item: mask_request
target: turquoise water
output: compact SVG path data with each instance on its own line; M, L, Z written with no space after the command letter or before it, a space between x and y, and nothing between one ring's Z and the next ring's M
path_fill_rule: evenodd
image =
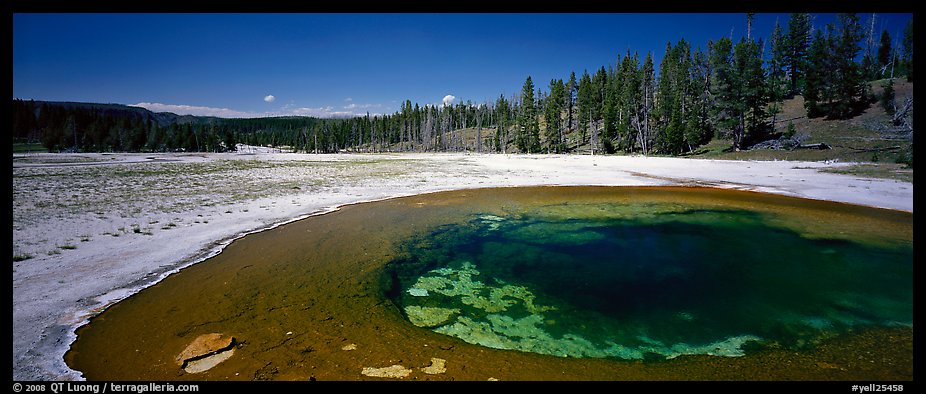
M604 357L655 360L690 354L737 356L768 346L805 349L826 338L867 326L912 326L912 242L903 241L875 246L844 239L811 239L789 229L771 226L764 213L742 210L689 209L651 206L637 214L607 214L612 207L603 204L596 219L569 218L568 208L558 207L556 215L512 216L477 215L467 222L445 226L405 244L403 257L390 264L395 284L390 295L413 324L484 346L572 357Z

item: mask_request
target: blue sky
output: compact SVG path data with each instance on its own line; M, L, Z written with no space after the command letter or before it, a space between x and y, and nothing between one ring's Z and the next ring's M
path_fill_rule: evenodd
M531 76L536 86L545 90L551 78L563 78L612 64L629 49L642 57L653 51L657 66L667 43L684 38L695 46L705 47L708 40L732 34L738 39L746 30L745 13L691 14L263 14L13 14L13 98L110 103L144 106L152 110L229 117L293 115L323 116L394 113L405 99L421 104L439 104L444 100L494 101L500 94L517 94L527 76ZM886 29L897 42L911 14L877 14L876 33ZM776 19L786 27L788 14L756 14L752 34L768 38ZM833 21L833 14L816 14L816 28ZM866 27L872 14L859 14Z

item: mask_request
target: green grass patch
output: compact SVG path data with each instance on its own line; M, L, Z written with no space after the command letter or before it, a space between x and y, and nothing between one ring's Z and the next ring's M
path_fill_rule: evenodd
M23 254L17 254L13 255L13 262L18 262L30 259L32 259L34 256L30 254L26 253L21 253Z
M13 153L44 153L49 151L40 143L13 143Z
M891 163L873 163L869 164L864 164L820 170L825 172L850 175L868 178L891 179L900 181L913 183L913 169L903 164Z

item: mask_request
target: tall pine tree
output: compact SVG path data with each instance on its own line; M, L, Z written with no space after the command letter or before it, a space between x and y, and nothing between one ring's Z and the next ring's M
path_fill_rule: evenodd
M528 76L522 88L518 119L518 132L516 136L516 144L520 152L535 153L540 151L539 132L539 124L537 118L537 114L534 90L534 86L530 76Z
M691 69L691 107L688 113L684 139L689 150L709 142L714 133L710 115L710 111L713 106L713 98L710 91L711 75L712 71L708 56L699 47L695 52L692 58ZM709 51L711 43L709 43Z
M808 62L808 51L811 43L812 19L811 15L806 13L795 13L790 15L788 23L788 30L784 45L786 48L784 57L785 67L787 68L790 81L790 96L801 92Z
M757 42L750 40L741 40L734 49L734 62L740 87L743 112L740 130L745 133L738 138L734 134L734 149L741 149L754 142L758 142L766 136L768 127L766 110L769 102L769 97L766 80L767 81L761 55L762 41Z
M592 84L591 78L587 71L584 71L578 85L577 98L577 119L580 136L578 145L589 142L593 150L595 142L589 141L590 128L593 127L592 122L592 111L594 91Z
M614 142L617 136L617 112L618 102L616 78L615 72L612 68L604 82L603 104L602 102L602 132L600 137L602 149L607 153L612 153L615 151Z
M831 81L829 73L831 73L830 50L832 46L830 43L830 35L824 34L822 30L815 30L814 37L812 43L809 49L809 59L804 91L804 104L807 116L812 118L821 116L825 114L828 100L832 96L830 83ZM831 31L832 25L826 27Z
M546 99L544 107L544 117L546 128L545 138L547 152L560 153L565 152L565 144L563 136L563 127L562 114L565 101L566 88L561 79L555 79L550 81L550 92Z
M617 115L617 138L618 142L616 148L629 152L633 150L635 137L634 124L639 122L642 115L642 74L640 70L639 59L635 52L632 57L629 50L620 63L620 70L616 79L619 84Z
M713 117L719 129L728 131L732 139L732 150L738 150L745 148L749 142L762 138L767 128L765 109L768 103L768 97L761 57L760 43L743 39L734 46L729 38L724 37L714 42L710 58L710 64L712 68L711 91L714 97L713 110Z
M641 120L636 127L638 135L638 143L644 156L652 150L652 140L653 116L655 101L656 81L652 54L650 51L646 57L641 72L641 87L642 93Z
M578 81L577 83L575 73L573 70L570 74L569 79L565 86L564 105L567 111L567 115L565 127L566 131L570 134L576 128L574 119L577 89ZM566 143L565 139L563 143Z
M889 73L889 69L891 65L893 52L890 35L887 30L884 30L881 35L877 58L878 62L878 69L877 78L883 78Z
M863 30L857 14L837 14L838 28L838 35L834 60L835 72L831 77L836 81L835 101L829 111L829 116L833 118L846 118L858 111L865 105L869 103L869 98L866 92L867 85L861 70L855 59L860 49L860 42L864 36Z
M913 82L913 69L914 71L913 62L914 43L913 34L913 19L911 18L904 30L903 47L903 63L907 75L907 79L909 82Z
M786 37L776 19L776 21L770 41L771 51L771 55L768 64L768 88L770 104L769 111L773 117L772 124L774 125L777 120L777 114L781 112L783 102L789 92L789 81L787 77L787 57L788 47Z

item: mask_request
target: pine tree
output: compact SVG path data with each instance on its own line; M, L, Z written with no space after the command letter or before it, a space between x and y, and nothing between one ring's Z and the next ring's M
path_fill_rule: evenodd
M620 71L617 78L619 85L619 92L617 120L617 134L618 143L616 148L626 151L632 151L634 143L633 125L641 121L642 103L642 89L641 73L639 67L639 60L636 53L631 57L629 50L621 62Z
M756 142L765 137L768 124L766 123L767 115L766 109L769 102L769 96L766 81L767 81L761 55L762 42L741 40L734 49L734 62L740 88L743 113L741 115L743 119L738 130L743 132L741 136L734 135L734 149L740 149L752 142Z
M650 51L646 57L641 72L641 88L642 92L641 115L641 122L637 125L638 139L643 154L648 154L652 145L652 116L655 100L656 81L652 54Z
M539 126L536 114L536 105L534 97L534 86L530 76L528 76L522 88L521 97L521 103L519 108L518 125L518 132L516 136L516 144L521 152L534 153L540 151L539 134Z
M577 98L577 105L578 109L577 114L580 136L579 145L588 141L589 129L592 117L592 110L593 90L591 78L587 71L584 71L578 85ZM589 143L594 147L593 143Z
M604 82L604 96L602 106L602 132L600 136L601 144L602 149L607 153L615 153L614 142L617 135L617 108L618 104L617 91L617 87L615 81L613 68L608 74L609 75Z
M567 111L567 118L565 128L569 134L574 131L575 127L574 115L575 111L577 88L577 83L574 70L570 75L569 79L565 86L565 91L564 98L565 102L564 105ZM566 143L565 138L564 139L564 143Z
M714 95L713 118L719 129L729 130L733 140L732 149L737 150L744 148L750 138L758 138L765 127L765 108L768 103L764 72L758 42L742 40L733 47L731 39L724 37L714 43L710 57L710 63L713 70L711 81L711 91Z
M657 104L654 111L656 127L655 143L658 150L666 153L671 148L666 144L670 139L666 137L667 128L672 116L674 107L677 103L674 96L673 81L673 76L675 67L671 43L667 43L664 55L659 67L660 73L656 95Z
M783 45L788 49L785 52L784 61L787 68L790 81L790 94L792 95L802 91L802 85L806 71L808 52L811 42L811 32L812 28L811 19L811 15L806 13L793 13L789 18L787 36Z
M35 103L31 100L27 102L20 99L13 99L13 134L14 142L34 142L34 138L36 131Z
M561 79L554 79L550 81L550 92L546 99L544 107L544 116L546 127L546 146L547 152L562 153L565 149L565 145L563 137L562 112L565 101L566 88Z
M729 37L722 37L713 43L709 56L713 72L710 89L715 101L712 113L713 120L719 130L725 130L732 129L737 123L735 106L736 94L735 90L736 86L735 75L733 71L733 44Z
M903 47L903 62L907 77L908 82L913 82L913 72L914 68L913 63L913 51L914 47L913 32L913 19L911 18L904 30Z
M710 91L711 75L712 71L708 56L698 47L693 55L690 74L691 78L691 108L688 113L684 138L689 150L708 142L713 135L713 127L710 117L710 111L713 106L713 99Z
M777 20L770 40L771 52L771 56L768 65L768 77L769 99L771 103L769 111L773 117L772 124L776 123L777 114L781 111L782 104L788 93L789 84L787 79L786 64L787 50L788 50L786 38Z
M664 152L671 154L677 154L681 153L684 141L684 126L683 117L679 106L672 107L672 112L666 125L664 130L662 143Z
M864 37L862 27L856 14L837 14L839 38L836 42L836 49L834 61L836 73L831 76L837 83L835 101L829 110L829 116L833 118L846 118L858 110L861 105L869 103L865 90L866 84L862 73L854 59L860 49L859 41Z
M740 98L738 77L733 66L732 41L727 37L722 37L715 42L710 56L710 60L713 72L711 91L715 99L713 110L714 123L718 126L718 130L734 130L732 134L736 134L736 129L741 127L740 116L742 112Z
M682 38L675 46L668 44L666 48L666 54L661 65L659 87L657 92L659 127L657 128L656 143L659 150L666 153L678 154L683 150L686 121L692 106L691 65L690 45ZM669 124L675 122L671 128Z
M895 94L893 86L893 79L886 79L882 85L883 91L880 99L880 103L885 112L892 116L895 113L896 109L894 101L895 99Z
M592 77L592 98L590 103L591 107L591 113L593 132L597 133L602 129L601 122L603 121L604 111L604 103L607 90L606 90L608 82L608 74L603 65Z
M829 43L829 36L824 35L823 30L816 30L812 44L809 50L809 61L806 78L804 92L804 105L808 117L818 117L822 115L826 112L824 104L825 98L830 90L828 73L830 73L829 50L831 46Z
M496 116L496 125L495 142L496 150L507 154L507 148L509 141L508 131L510 126L510 110L508 102L502 93L498 99L495 106Z
M678 135L673 137L671 145L674 153L678 154L684 150L685 140L685 135L688 134L687 127L689 118L696 115L694 108L695 104L696 90L693 85L692 74L694 67L692 63L691 45L682 37L673 49L673 56L675 60L674 80L673 85L675 100L673 111L677 108L679 113L679 128L674 132Z
M877 76L879 78L883 78L891 64L893 51L892 49L890 36L887 30L883 30L880 40L880 45L878 51L878 66L879 68Z

